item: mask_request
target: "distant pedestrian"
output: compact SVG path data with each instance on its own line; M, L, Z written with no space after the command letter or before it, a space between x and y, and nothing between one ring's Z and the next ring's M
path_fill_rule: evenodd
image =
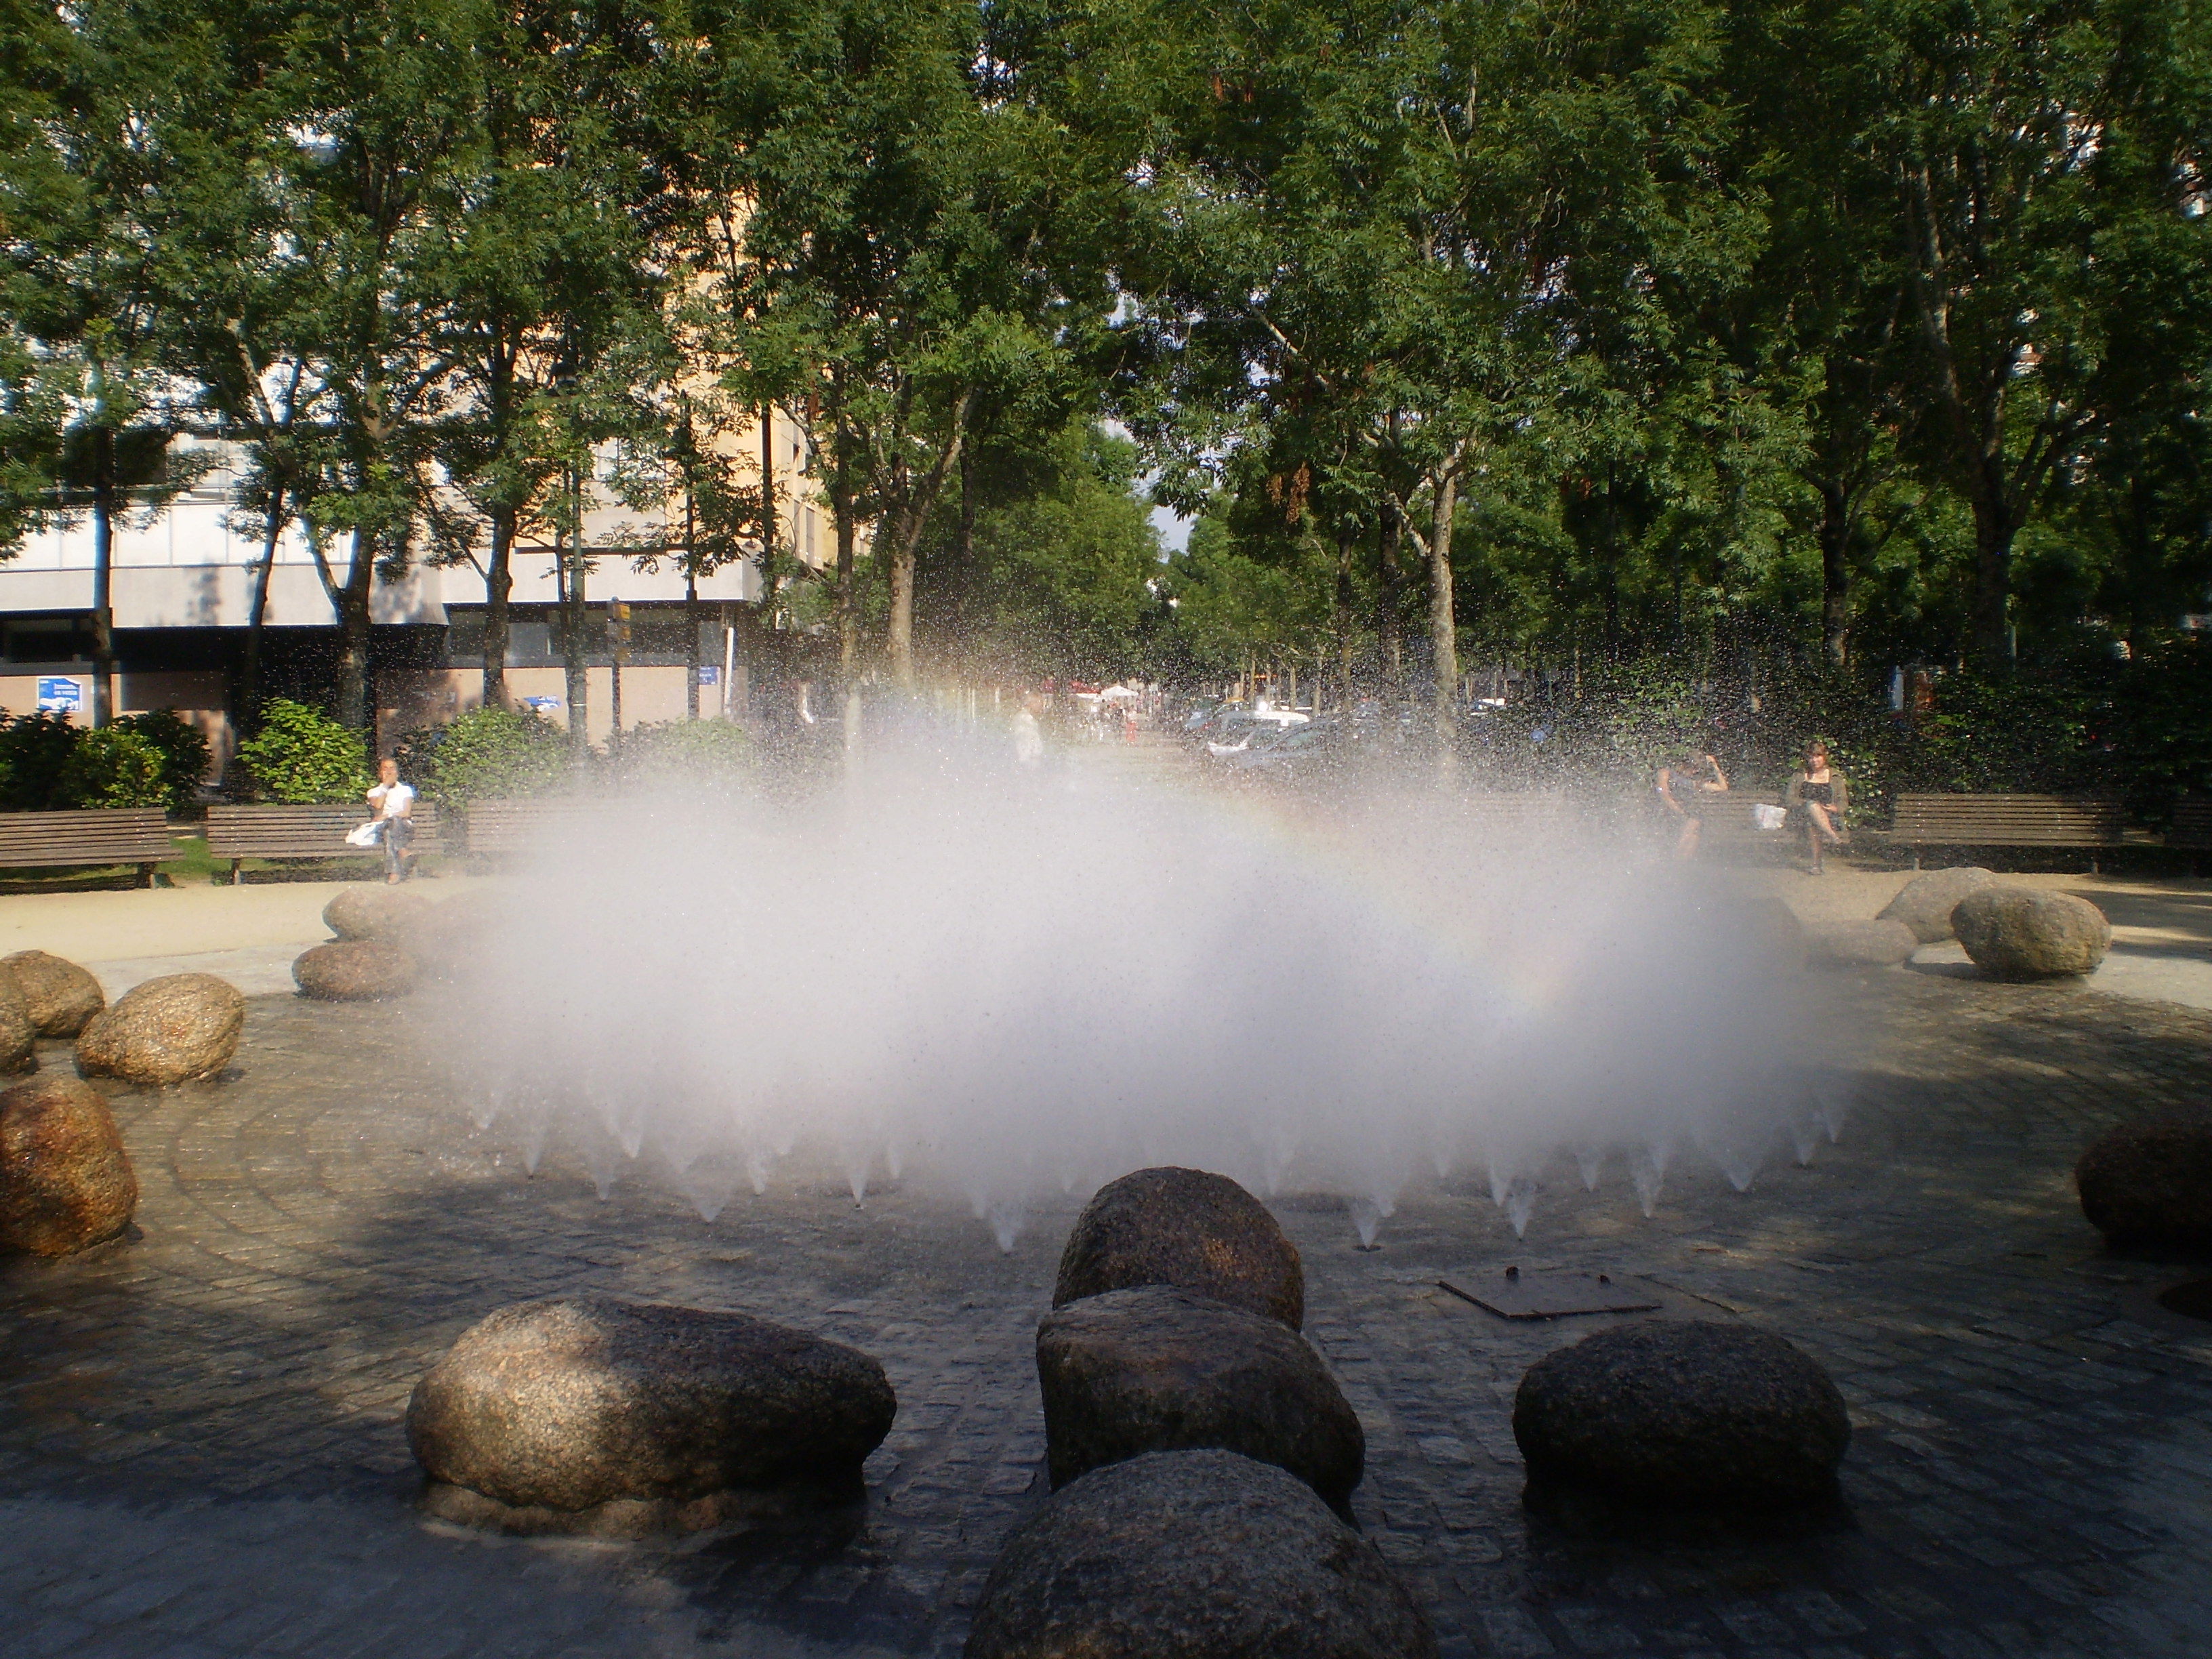
M1015 759L1023 767L1034 768L1042 763L1044 744L1038 717L1044 706L1042 696L1034 692L1027 693L1011 722Z
M405 878L407 872L406 853L415 834L410 817L416 792L400 779L397 760L388 757L380 763L378 784L367 792L366 799L377 811L376 823L383 848L387 884L396 884Z
M1681 755L1659 769L1654 787L1666 823L1674 837L1674 856L1684 862L1694 857L1701 838L1702 816L1708 795L1728 792L1730 783L1714 756L1709 752Z
M1826 744L1816 738L1808 744L1801 768L1791 778L1785 794L1785 806L1804 826L1808 843L1809 875L1822 875L1824 847L1848 845L1848 787L1843 774L1832 768Z

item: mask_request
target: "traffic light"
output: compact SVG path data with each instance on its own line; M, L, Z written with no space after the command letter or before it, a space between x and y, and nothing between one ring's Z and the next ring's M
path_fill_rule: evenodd
M614 600L610 602L608 628L609 641L614 660L618 665L629 664L632 641L630 608L627 602Z

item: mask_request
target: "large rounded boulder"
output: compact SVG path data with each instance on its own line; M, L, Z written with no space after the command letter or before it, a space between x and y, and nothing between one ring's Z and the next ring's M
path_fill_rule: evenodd
M374 1000L401 997L414 990L418 974L416 961L408 951L385 939L349 939L313 947L295 960L293 978L302 994L320 1000Z
M1900 921L1887 920L1852 921L1816 921L1807 929L1811 956L1814 963L1829 967L1893 967L1909 960L1920 943L1911 927Z
M1954 938L1952 914L1957 904L1970 894L1993 884L1997 878L1988 870L1977 866L1960 866L1920 873L1909 881L1878 915L1881 920L1899 922L1911 928L1918 944L1933 944Z
M161 1086L218 1073L235 1054L246 1015L246 1000L234 986L210 974L190 973L155 978L138 985L88 1023L76 1042L77 1069L85 1076L109 1076L136 1084Z
M2085 1217L2115 1245L2185 1249L2212 1249L2212 1113L2199 1109L2161 1112L2117 1126L2089 1146L2078 1161L2075 1173Z
M21 992L37 1034L46 1037L75 1038L88 1022L105 1007L105 996L96 978L83 967L40 950L13 953L0 962Z
M428 1504L438 1514L524 1530L605 1530L698 1526L728 1517L727 1498L796 1487L848 1498L861 1489L860 1464L890 1430L897 1402L879 1363L854 1348L748 1316L589 1296L549 1298L501 1309L468 1330L416 1388L406 1414L410 1445L433 1482Z
M100 1093L78 1079L50 1074L0 1092L0 1248L49 1256L66 1255L118 1237L129 1228L138 1198L138 1188L109 1105Z
M28 1002L12 976L0 972L0 1073L15 1073L33 1068L36 1065L35 1052L36 1029Z
M1426 1617L1376 1551L1288 1472L1224 1450L1155 1452L1095 1470L1055 1493L1012 1534L985 1584L965 1649L966 1659L1431 1659L1438 1648Z
M426 926L437 906L404 885L356 884L345 886L326 904L321 915L325 925L339 940L386 940L406 943Z
M1036 1345L1052 1485L1056 1490L1097 1468L1155 1450L1219 1448L1285 1468L1340 1511L1362 1476L1364 1445L1361 1425L1325 1364L1304 1338L1273 1319L1168 1285L1148 1285L1105 1293L1069 1304L1041 1322Z
M1968 957L1991 978L2025 980L2087 974L2099 967L2110 946L2112 933L2108 920L2094 904L2071 894L1999 884L1978 889L1960 900L1952 912L1954 928Z
M1209 1172L1170 1167L1137 1170L1102 1187L1078 1218L1059 1263L1054 1307L1112 1291L1148 1285L1170 1285L1273 1317L1296 1331L1303 1326L1304 1271L1298 1252L1267 1208L1233 1180Z
M1758 1510L1824 1502L1832 1498L1850 1431L1844 1401L1822 1367L1787 1340L1751 1328L1703 1322L1656 1321L1613 1328L1553 1352L1526 1372L1516 1393L1512 1424L1533 1490L1557 1486L1636 1504Z

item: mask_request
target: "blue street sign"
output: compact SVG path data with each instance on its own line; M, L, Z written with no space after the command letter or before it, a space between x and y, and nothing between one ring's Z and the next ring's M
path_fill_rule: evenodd
M41 711L71 713L78 710L82 707L84 688L79 680L65 677L40 677L37 683L37 708Z
M719 666L713 665L702 665L699 670L699 683L702 685L714 685L719 684Z
M521 700L526 707L542 714L560 710L562 706L562 699L553 696L526 696Z

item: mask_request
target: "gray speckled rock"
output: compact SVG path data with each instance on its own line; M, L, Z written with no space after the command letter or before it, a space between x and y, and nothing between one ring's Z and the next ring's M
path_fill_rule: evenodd
M1151 1285L1109 1292L1068 1304L1041 1322L1036 1343L1052 1483L1055 1490L1096 1468L1154 1450L1219 1448L1285 1468L1340 1510L1362 1476L1364 1443L1360 1423L1325 1364L1305 1339L1273 1319L1168 1285Z
M1516 1394L1512 1425L1534 1487L1553 1484L1635 1502L1755 1509L1824 1501L1834 1496L1836 1474L1850 1432L1844 1401L1822 1368L1778 1336L1747 1327L1699 1322L1652 1321L1607 1329L1547 1356L1524 1375Z
M77 1069L86 1076L103 1075L144 1085L169 1085L220 1073L236 1051L246 1014L245 997L227 981L209 974L191 973L155 978L138 985L88 1023L76 1042Z
M389 940L404 943L424 927L437 906L403 885L364 883L347 885L327 903L321 915L325 924L339 940Z
M1911 929L1918 943L1936 943L1954 937L1951 915L1957 903L1969 894L1996 883L1996 878L1988 870L1977 866L1960 866L1917 874L1878 915L1880 919L1901 922Z
M39 1035L52 1037L74 1037L105 1006L105 996L96 978L84 968L47 952L34 950L11 954L0 962L14 979L26 1000L32 1021Z
M2212 1113L2200 1109L2160 1112L2118 1125L2098 1139L2081 1155L2075 1171L2081 1206L2087 1219L2113 1243L2190 1249L2212 1248Z
M1911 927L1902 922L1891 920L1817 921L1807 928L1811 957L1815 963L1826 966L1895 966L1910 959L1920 942Z
M321 1000L376 1000L404 996L414 988L418 975L416 962L408 951L386 939L357 939L313 947L295 960L293 973L295 983L305 996Z
M35 1067L35 1051L36 1029L27 1000L12 975L0 972L0 1073L17 1073Z
M1102 1187L1078 1218L1059 1263L1054 1307L1111 1291L1152 1284L1171 1285L1268 1316L1296 1330L1303 1325L1304 1271L1297 1250L1264 1206L1231 1179L1208 1172L1170 1167L1136 1170Z
M1060 1491L1012 1534L987 1580L965 1648L966 1659L1430 1659L1438 1650L1427 1619L1372 1546L1340 1520L1306 1486L1283 1470L1219 1450L1155 1452L1095 1470Z
M2099 966L2109 948L2112 933L2108 920L2093 902L2068 893L2000 884L1978 889L1960 900L1952 912L1953 926L1969 957L1989 975L1999 979L2022 980L2087 974Z
M76 1078L50 1074L0 1092L0 1248L52 1256L66 1255L118 1237L131 1225L139 1191L107 1102L97 1091Z
M860 1489L861 1463L890 1429L897 1406L880 1364L865 1353L810 1334L738 1314L575 1296L528 1302L498 1310L470 1329L416 1388L407 1412L407 1433L416 1457L434 1482L430 1507L455 1517L530 1530L592 1530L592 1511L627 1504L629 1519L681 1527L725 1518L718 1496L800 1483L848 1494Z

